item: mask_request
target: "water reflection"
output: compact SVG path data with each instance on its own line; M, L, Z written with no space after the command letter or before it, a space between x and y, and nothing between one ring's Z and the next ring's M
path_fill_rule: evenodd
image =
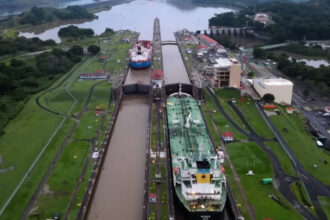
M124 29L129 29L135 31L140 32L140 39L152 39L152 33L153 21L156 17L160 18L162 34L162 39L165 40L174 39L173 33L178 30L184 28L195 31L196 30L203 30L208 28L208 19L216 13L222 13L232 11L232 9L220 7L197 7L193 8L186 4L175 4L175 7L172 1L167 1L163 0L157 1L137 0L135 1L115 6L110 10L97 13L98 19L80 24L76 26L83 28L92 28L96 34L103 33L106 27L109 27L117 30ZM31 37L38 37L44 40L48 39L52 39L58 42L61 42L57 34L60 28L68 26L68 24L47 30L39 34L34 33L32 29L31 32L25 32L21 33L22 36ZM185 10L185 8L189 8L189 10Z

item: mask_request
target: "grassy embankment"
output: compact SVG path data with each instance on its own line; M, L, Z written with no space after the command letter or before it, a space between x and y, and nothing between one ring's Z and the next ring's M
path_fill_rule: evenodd
M296 112L293 114L287 114L284 107L278 106L281 114L280 115L270 116L270 118L273 123L278 129L283 137L286 141L298 159L309 173L327 185L330 185L329 167L328 163L330 160L330 153L316 146L315 139L308 131L306 127L305 120L306 120L300 113ZM316 164L318 168L314 168L314 164Z
M252 99L247 97L240 99L240 94L238 90L230 89L222 89L220 90L216 90L217 97L220 99L230 100L234 97L238 102L235 104L244 115L247 121L256 133L262 137L268 139L265 143L273 152L277 157L280 161L283 168L286 173L292 176L297 176L297 174L292 163L290 159L286 153L278 142L272 141L274 137L273 133L265 122L256 108ZM237 122L235 118L236 123L241 123L238 120ZM224 102L223 105L227 104L227 102Z
M330 218L330 198L322 196L321 196L319 197L318 198L318 199L322 207L328 218L329 220Z
M272 218L283 219L303 219L289 203L274 189L273 185L264 185L260 182L262 178L274 177L271 164L266 154L254 143L247 142L249 143L231 143L226 147L236 171L240 179L249 202L253 207L255 211L256 219ZM280 199L284 205L284 207L268 196L270 195L274 195ZM255 174L254 176L247 176L246 174L249 170L253 170ZM229 173L228 172L226 177L230 179L234 177Z
M39 94L31 97L20 114L13 120L9 124L6 128L6 133L0 141L1 151L4 161L0 166L2 168L13 166L15 170L2 174L4 178L0 178L1 185L6 189L1 191L0 202L2 206L26 171L38 153L50 137L61 120L63 116L55 116L43 110L36 105L35 99ZM73 120L67 119L63 126L57 134L31 173L6 210L2 217L5 219L18 219L21 213L51 162L67 134L73 124ZM76 79L78 74L84 71L95 58L88 58L60 87L43 96L42 103L47 105L52 109L65 113L72 104L71 98L64 91L65 86L72 80ZM63 157L58 162L58 167L65 166L66 163L72 163L64 159L72 157L72 148L76 152L77 158L73 158L76 166L73 166L78 175L81 168L82 162L86 157L86 152L88 152L88 146L82 147L77 151L76 147L77 143L71 142L63 153ZM75 82L73 86L72 93L78 98L78 102L73 112L78 112L83 105L90 88L93 83L84 82ZM49 182L48 186L55 184L54 188L60 179L66 178L66 175L56 175L57 170L62 170L56 167L53 175L49 178ZM87 124L83 121L92 121L89 116L82 120L82 125ZM57 86L65 76L52 85L52 89ZM110 85L104 86L100 83L108 93L110 90ZM98 103L97 98L93 97L92 102ZM96 126L91 129L92 134L96 131ZM51 217L52 213L48 212L46 217ZM106 96L99 97L104 100ZM54 190L50 188L50 192ZM95 91L99 90L96 87ZM81 86L77 85L81 83Z
M261 178L273 176L272 170L267 168L265 171L259 171L259 166L256 161L263 160L263 163L270 165L269 160L266 155L259 146L249 142L247 143L232 143L227 146L227 150L240 179L247 196L250 204L255 208L257 219L268 216L275 216L275 212L270 213L264 212L265 208L270 207L274 210L280 211L283 215L286 215L287 209L283 208L278 204L271 199L267 197L267 193L273 194L282 199L280 200L288 206L284 198L277 193L273 187L265 186L260 183ZM273 136L271 132L259 114L252 101L247 98L239 101L239 93L237 90L227 89L225 90L217 90L216 92L219 99L224 101L220 102L227 111L230 107L226 101L233 99L234 97L237 101L236 105L245 116L248 122L255 121L249 125L260 135L266 138L272 138ZM219 139L216 134L211 123L210 114L219 128L219 124L223 124L222 131L224 130L224 124L227 123L225 118L222 116L220 112L212 113L206 108L215 108L215 105L206 92L206 105L202 105L206 120L210 130L211 134L215 140ZM279 159L284 169L284 171L290 175L295 176L296 173L288 157L279 144L273 141L271 141L266 143ZM235 199L239 206L244 217L249 217L241 195L234 179L232 172L226 163L227 177L233 192ZM250 155L245 159L240 159L243 161L238 164L237 155L241 151L252 150L244 155ZM245 175L250 169L255 172L263 174L255 178L257 175L251 178ZM294 213L292 218L297 220L300 216L295 212L289 212ZM235 122L240 123L242 122L235 117L234 118ZM230 130L234 132L236 138L238 132L234 130ZM255 200L263 201L265 202L255 202ZM250 180L253 179L253 184ZM232 127L231 125L228 130Z

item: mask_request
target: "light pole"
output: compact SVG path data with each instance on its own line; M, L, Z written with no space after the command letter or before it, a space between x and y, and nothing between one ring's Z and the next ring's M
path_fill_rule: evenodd
M225 126L226 130L225 131L227 135L227 130L229 127L230 126L226 124Z
M89 136L90 142L90 149L92 147L91 138L91 134L90 130L92 127L90 124L88 127Z

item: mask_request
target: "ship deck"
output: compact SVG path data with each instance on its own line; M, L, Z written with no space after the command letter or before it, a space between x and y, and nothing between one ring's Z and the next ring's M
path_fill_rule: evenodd
M201 155L206 154L215 154L210 138L207 132L206 127L197 102L193 97L189 96L181 96L180 98L173 96L168 98L167 104L168 120L168 124L171 135L170 136L171 152L172 156L186 156L188 155L196 160L198 160ZM191 113L190 120L190 129L186 129L184 128L187 122L187 118Z

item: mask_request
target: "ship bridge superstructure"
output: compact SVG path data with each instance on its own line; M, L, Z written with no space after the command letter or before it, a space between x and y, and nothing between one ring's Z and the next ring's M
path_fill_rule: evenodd
M180 92L170 95L167 101L167 106L168 122L171 150L173 174L173 181L177 195L185 207L190 211L222 211L226 200L226 179L222 168L223 159L218 156L214 149L206 128L200 109L196 100L188 94Z

